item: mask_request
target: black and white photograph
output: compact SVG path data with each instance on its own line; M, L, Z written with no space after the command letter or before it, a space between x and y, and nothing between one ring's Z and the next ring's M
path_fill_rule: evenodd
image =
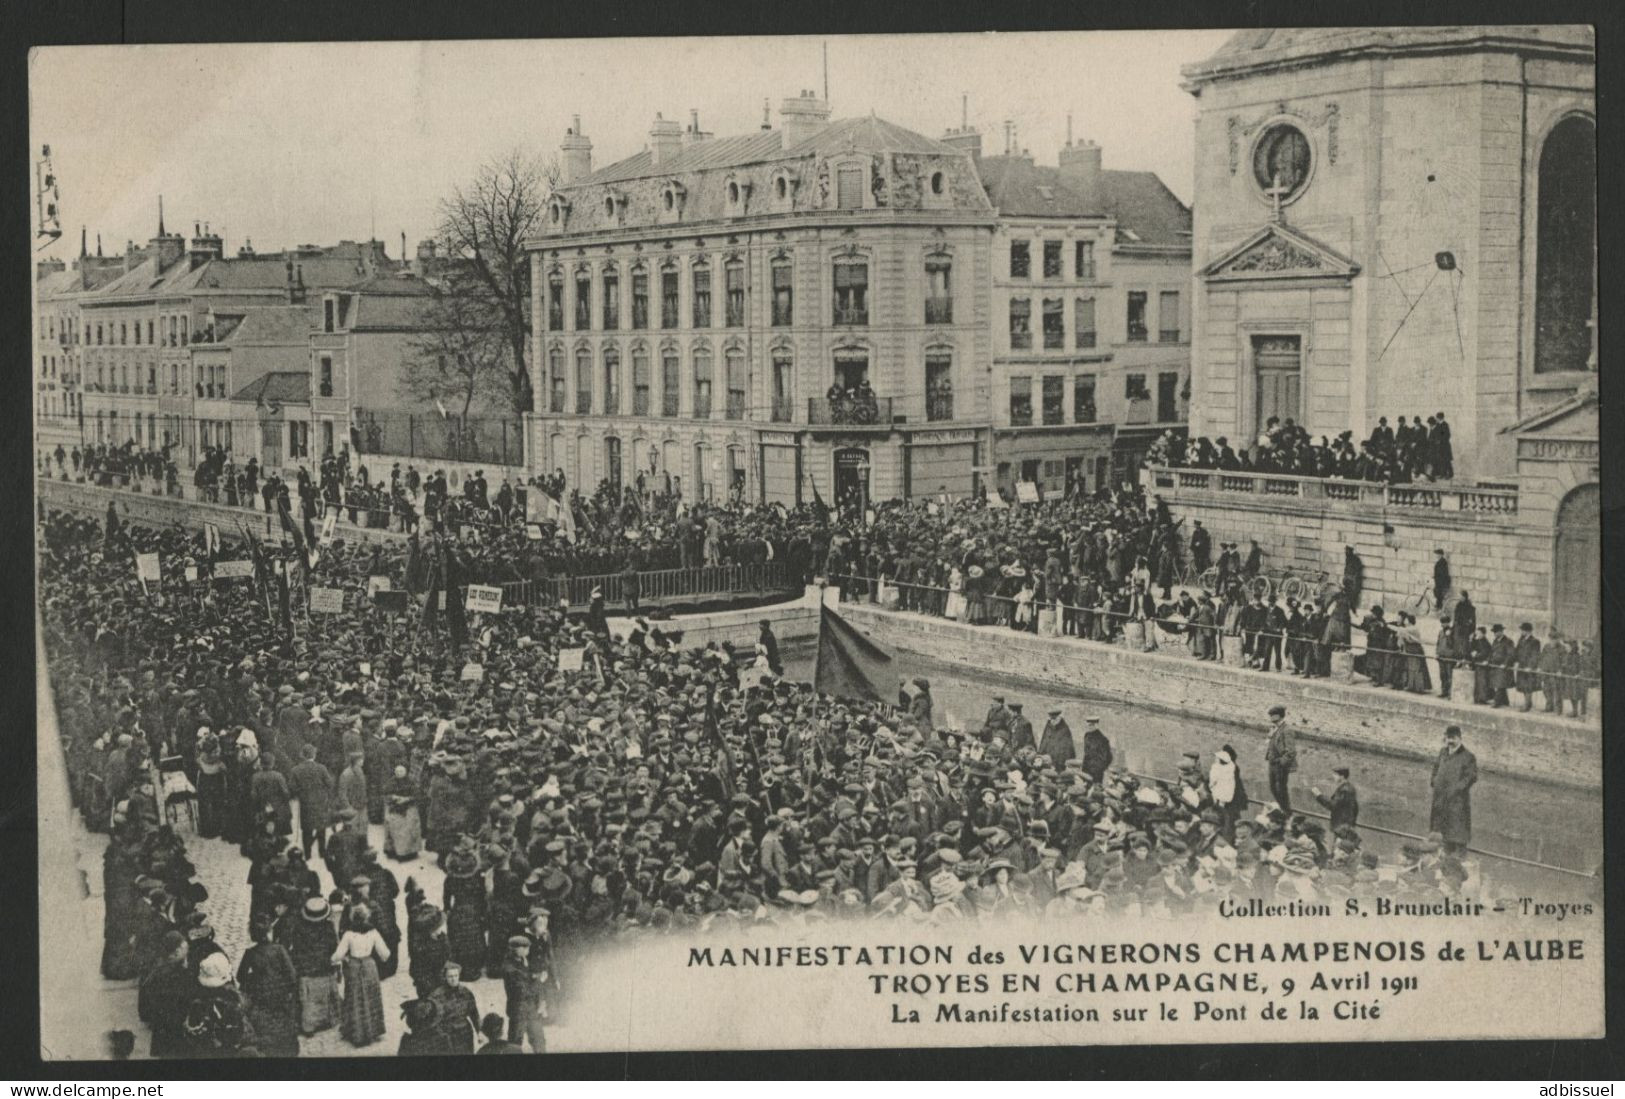
M1596 1038L1604 1035L1603 748L1596 40L1592 26L1536 24L861 35L50 46L28 56L30 178L40 1058L53 1062L748 1050Z

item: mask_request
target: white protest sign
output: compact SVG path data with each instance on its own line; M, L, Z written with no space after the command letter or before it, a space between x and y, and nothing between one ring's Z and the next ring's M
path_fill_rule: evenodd
M463 666L460 677L462 681L482 681L484 676L483 665L472 663L468 663Z
M392 591L392 583L389 576L374 575L368 577L367 594L370 599L380 591Z
M1025 504L1031 503L1035 504L1040 502L1040 497L1037 485L1030 481L1021 481L1016 485L1018 502Z
M562 672L579 671L583 670L585 649L580 648L559 649L558 656L558 670Z
M525 528L527 539L531 541L539 541L543 540L543 534L540 525L536 523L528 523Z
M465 604L467 611L492 614L499 612L502 604L502 591L500 587L481 585L470 585L467 589Z
M309 593L309 603L311 611L317 613L342 613L344 606L344 593L342 589L313 587Z
M214 576L219 579L244 578L253 577L253 563L248 560L227 560L217 562L214 567Z
M136 555L138 578L143 581L160 581L161 577L159 553L154 552Z
M197 581L198 577L198 568L194 565L189 565L185 567L185 579L188 583Z

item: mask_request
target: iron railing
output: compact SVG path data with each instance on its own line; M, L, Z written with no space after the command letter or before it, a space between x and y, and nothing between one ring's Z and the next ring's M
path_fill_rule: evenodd
M707 566L638 572L638 601L640 605L751 594L767 594L797 589L798 582L781 561L752 564ZM540 580L503 582L503 606L556 606L563 600L571 607L586 607L591 603L593 589L601 589L606 605L617 610L628 606L624 573L615 573Z

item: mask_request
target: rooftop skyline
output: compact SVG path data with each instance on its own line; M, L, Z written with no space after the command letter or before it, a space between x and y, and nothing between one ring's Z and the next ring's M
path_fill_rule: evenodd
M834 119L873 113L934 139L961 122L962 100L990 155L1004 151L1006 119L1039 163L1054 164L1072 114L1073 135L1102 145L1107 168L1154 171L1183 202L1192 201L1194 100L1179 88L1179 67L1214 53L1227 31L955 35L97 47L42 48L30 58L30 153L49 143L59 185L63 236L34 258L77 256L81 225L111 255L154 235L161 195L168 230L190 235L194 223L208 222L231 256L249 239L258 251L376 236L395 257L404 231L409 252L433 231L436 202L487 160L515 149L552 157L575 114L592 143L595 169L640 152L656 113L685 125L694 109L704 130L723 138L760 129L765 98L777 127L781 100L823 85L822 44L827 40L830 99Z

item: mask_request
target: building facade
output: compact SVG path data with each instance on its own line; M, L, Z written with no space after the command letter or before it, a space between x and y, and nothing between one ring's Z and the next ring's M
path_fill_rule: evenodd
M1270 415L1295 418L1314 435L1367 437L1380 416L1445 414L1452 426L1457 478L1503 480L1516 474L1513 425L1572 396L1595 375L1595 44L1589 27L1436 27L1241 31L1211 58L1185 70L1186 88L1198 99L1195 354L1191 432L1249 442Z
M830 122L828 106L807 92L784 102L779 127L725 139L657 117L645 151L594 172L590 142L575 125L563 141L564 179L546 208L543 233L530 242L534 315L535 461L544 471L563 470L570 485L589 493L601 480L671 484L690 498L785 502L973 492L989 446L989 318L986 305L994 214L967 154L872 116ZM827 399L832 387L874 393L852 403Z
M1039 166L1026 151L1008 148L1002 156L981 156L979 135L962 128L944 139L970 147L982 182L999 216L993 247L991 297L993 354L992 406L996 484L1006 492L1022 481L1037 483L1041 492L1057 492L1076 482L1089 491L1130 480L1149 444L1166 428L1184 428L1189 370L1190 213L1153 173L1105 170L1100 146L1068 137L1056 167Z
M1590 27L1426 27L1239 31L1210 59L1185 69L1186 87L1198 99L1191 433L1247 444L1270 416L1292 417L1314 436L1367 438L1380 417L1445 415L1452 428L1454 481L1435 485L1333 488L1285 479L1153 475L1181 512L1203 518L1214 539L1258 537L1277 565L1337 575L1345 543L1364 559L1368 599L1403 600L1419 590L1435 548L1446 551L1457 584L1471 591L1481 622L1530 620L1539 635L1595 636L1600 604L1597 368L1595 50Z

